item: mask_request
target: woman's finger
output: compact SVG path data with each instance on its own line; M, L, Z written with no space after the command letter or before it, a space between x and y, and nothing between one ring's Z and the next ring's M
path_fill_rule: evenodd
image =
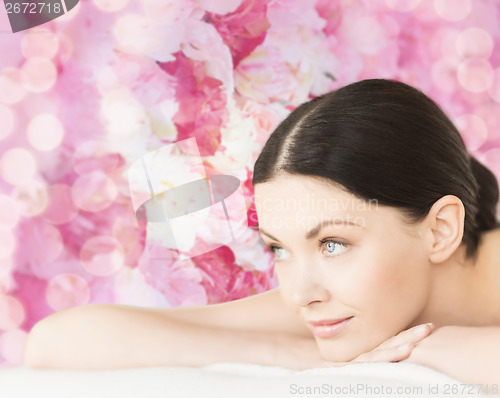
M395 347L400 346L406 343L415 343L421 340L429 335L434 329L434 326L431 322L426 324L422 324L403 331L391 338L385 341L374 349L387 349Z
M416 345L416 343L410 342L384 349L376 349L362 354L351 361L356 363L377 362L397 362L405 359L409 357L413 349Z
M387 340L372 350L362 354L350 362L397 362L408 358L416 344L431 334L435 326L431 324L421 324L401 332L397 335Z

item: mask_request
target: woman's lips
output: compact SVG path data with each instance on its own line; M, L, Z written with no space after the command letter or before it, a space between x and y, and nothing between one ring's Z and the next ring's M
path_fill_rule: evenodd
M313 334L317 337L323 338L330 337L334 336L338 334L349 324L353 317L348 318L327 320L313 321L309 322Z

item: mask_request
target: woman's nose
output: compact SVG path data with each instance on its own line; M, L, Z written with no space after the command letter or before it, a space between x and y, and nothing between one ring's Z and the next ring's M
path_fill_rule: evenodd
M292 296L294 304L301 307L307 306L315 302L322 302L330 300L330 293L324 283L324 279L314 269L302 269L304 270L297 272L296 276L295 287Z

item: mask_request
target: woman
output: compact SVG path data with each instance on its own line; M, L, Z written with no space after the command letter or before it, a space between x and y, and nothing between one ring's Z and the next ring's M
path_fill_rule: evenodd
M430 366L467 383L500 384L500 261L495 253L500 242L496 208L499 192L495 176L468 154L461 136L439 107L417 89L395 81L376 79L354 83L300 105L271 134L255 164L253 181L260 233L274 254L279 287L268 292L228 303L188 308L148 309L106 304L92 304L58 312L37 323L31 332L25 350L25 363L33 367L96 369L170 365L199 366L215 362L239 361L301 369L312 367L345 365L353 362L404 361Z

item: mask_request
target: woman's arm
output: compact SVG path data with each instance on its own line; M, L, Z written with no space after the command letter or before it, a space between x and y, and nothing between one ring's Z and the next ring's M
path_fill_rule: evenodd
M206 326L235 330L275 332L291 334L299 336L313 338L312 333L300 316L284 303L280 294L279 287L265 292L229 302L211 305L158 309L151 310L161 315L162 313L169 318L195 325Z
M110 304L92 304L60 311L38 322L30 333L25 348L25 365L38 368L96 369L160 366L200 366L217 362L244 362L301 369L309 367L319 366L323 363L317 346L313 338L309 337L296 315L282 305L276 290L232 302L206 306L163 309L152 309Z
M408 358L401 362L411 362L430 367L435 369L467 384L478 385L478 390L482 388L483 392L499 394L500 382L500 327L495 326L485 327L444 326L437 329L430 335L418 343Z
M205 306L153 309L111 304L92 304L60 311L38 322L30 332L25 348L24 364L35 368L102 369L161 366L201 366L218 362L243 362L297 369L331 366L342 366L351 362L329 362L322 358L316 341L302 320L284 304L278 289L231 302ZM369 352L361 355L352 362L399 361L408 357L415 343L428 335L430 330L417 333L410 330L400 333ZM397 348L405 343L412 343L402 351Z

